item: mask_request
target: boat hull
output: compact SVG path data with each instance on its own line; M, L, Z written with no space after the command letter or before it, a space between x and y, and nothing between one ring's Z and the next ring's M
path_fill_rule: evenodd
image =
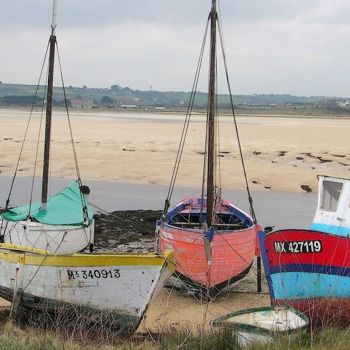
M244 230L228 231L222 231L215 233L210 245L211 253L211 261L209 261L206 252L206 244L202 230L194 230L178 228L165 223L158 227L158 245L162 253L170 248L173 252L176 263L176 273L187 282L213 294L244 277L249 271L255 256L256 240L258 230L258 226L254 226Z
M211 322L212 326L223 329L227 329L231 330L240 348L247 348L258 343L266 343L271 341L278 336L285 335L293 335L307 328L309 321L305 315L290 307L280 307L273 306L271 307L267 307L247 309L227 314L216 319Z
M43 224L29 220L25 221L11 221L3 220L2 223L5 232L4 237L4 243L26 246L32 247L45 250L60 255L73 254L83 250L94 243L94 220L87 226L63 225L53 225Z
M266 235L262 233L259 237L262 256L271 298L273 304L290 305L308 315L313 326L335 325L348 326L350 322L350 239L332 234L313 230L281 230Z
M0 276L0 296L9 301L13 301L13 305L19 304L22 309L36 312L61 313L71 312L89 314L95 318L102 315L110 320L122 332L130 333L134 331L141 320L149 304L167 279L175 269L169 255L165 257L155 254L135 255L113 254L76 254L68 256L51 255L47 252L18 246L2 244L0 248L0 268L2 272Z

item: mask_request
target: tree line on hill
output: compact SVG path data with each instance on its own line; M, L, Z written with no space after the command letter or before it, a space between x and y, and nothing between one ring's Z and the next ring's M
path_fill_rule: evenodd
M100 88L76 87L70 86L66 89L67 103L69 107L84 108L134 108L144 109L151 108L186 109L190 96L191 92L179 91L168 91L164 92L151 90L147 91L135 90L128 87L122 87L118 85L113 85L109 88ZM241 109L259 109L292 108L296 109L305 108L322 109L337 113L348 112L350 109L350 104L347 98L337 98L313 96L295 96L287 94L255 94L253 95L234 95L233 99L235 106ZM33 103L36 86L32 85L16 84L6 84L0 82L0 106L31 106ZM207 105L207 94L202 92L197 92L194 104L194 109L204 109ZM53 104L57 106L65 106L63 88L54 88ZM230 109L231 105L230 95L225 94L219 94L217 102L219 109ZM44 102L46 90L44 86L40 86L38 90L38 94L35 100L34 106L42 106Z

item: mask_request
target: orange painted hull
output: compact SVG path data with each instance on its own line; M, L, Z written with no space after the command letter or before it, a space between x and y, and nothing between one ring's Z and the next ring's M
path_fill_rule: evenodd
M158 228L158 247L162 253L167 249L173 250L177 266L177 272L193 283L209 289L218 289L238 280L248 273L255 256L257 241L257 234L260 229L260 225L254 225L248 228L240 230L224 231L216 231L211 243L212 261L208 263L203 236L203 230L178 228L166 223L162 223Z

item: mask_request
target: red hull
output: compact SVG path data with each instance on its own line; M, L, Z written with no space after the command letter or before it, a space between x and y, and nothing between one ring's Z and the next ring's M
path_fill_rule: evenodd
M249 270L255 256L257 240L256 237L260 227L256 225L246 229L241 230L216 232L211 243L212 258L212 262L208 264L203 236L203 230L189 229L182 229L164 223L159 229L159 247L162 253L167 249L172 249L177 266L177 272L194 283L206 288L211 289L223 287L243 277Z
M348 327L350 323L350 278L350 238L338 236L332 234L313 230L288 229L260 235L260 243L265 272L269 287L272 305L289 305L307 315L313 328L320 328L332 326Z
M349 327L350 321L350 298L345 298L341 299L328 297L330 298L315 298L292 300L272 300L272 305L288 305L293 307L308 316L310 321L310 326L314 329L321 329L327 327Z
M350 268L350 241L348 238L334 235L327 233L311 230L301 230L284 229L286 230L277 231L267 235L265 240L264 247L268 253L270 269L278 268L282 265L283 266L293 265L297 264L302 266L307 265L334 266L342 268ZM320 242L321 251L312 251L309 249L306 251L305 247L293 246L294 250L291 252L288 248L288 242L313 242L316 241ZM284 250L276 251L275 245L277 241L279 245L282 242ZM315 247L306 246L306 248L314 248Z

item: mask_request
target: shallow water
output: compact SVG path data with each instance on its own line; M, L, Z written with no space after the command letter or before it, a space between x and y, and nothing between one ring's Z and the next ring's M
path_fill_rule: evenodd
M283 192L258 191L252 192L253 202L257 219L262 226L274 226L274 229L291 228L309 228L311 224L317 203L317 195L314 193L297 193ZM139 184L116 182L85 181L85 184L89 185L91 190L90 201L93 205L106 211L121 210L148 209L158 210L163 209L168 190L167 186L144 184ZM30 197L31 177L17 177L10 201L11 205L19 205L28 203ZM249 208L246 192L242 190L224 190L223 197L228 199L235 205L248 212ZM175 190L170 206L175 206L181 199L184 195L199 195L201 190L197 188L179 187ZM4 207L11 183L11 177L5 176L0 176L0 207ZM66 179L52 179L50 186L50 193L53 194L57 191L65 187L70 181ZM40 179L37 179L34 188L33 196L34 200L39 200L40 196Z

